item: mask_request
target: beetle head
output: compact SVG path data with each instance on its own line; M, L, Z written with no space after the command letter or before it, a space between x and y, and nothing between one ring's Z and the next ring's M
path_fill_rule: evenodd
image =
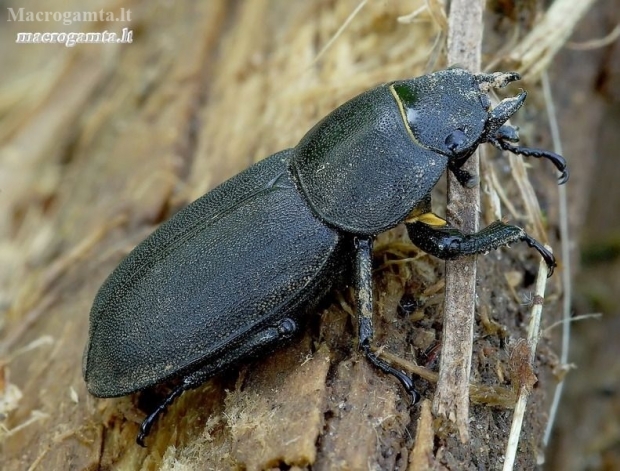
M515 97L506 99L492 109L488 93L491 89L505 86L509 83L519 79L518 73L473 74L464 69L452 68L410 80L393 82L390 89L397 100L404 120L410 131L414 141L424 147L447 156L452 161L459 166L471 156L479 144L486 142L496 134L499 129L521 106L525 98L525 91Z

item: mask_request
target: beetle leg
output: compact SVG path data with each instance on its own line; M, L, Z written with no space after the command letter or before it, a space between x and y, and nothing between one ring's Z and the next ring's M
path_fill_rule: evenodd
M355 266L356 272L356 299L358 319L359 339L359 345L367 359L375 366L387 374L395 376L410 395L413 404L419 400L419 394L415 389L412 379L403 372L394 368L386 362L377 357L371 350L371 343L374 332L372 322L373 307L372 288L372 241L368 238L358 238L356 241L356 262Z
M446 260L454 259L466 255L484 253L510 243L520 241L524 241L539 252L548 266L548 276L552 276L556 263L555 258L552 253L539 242L530 236L520 227L506 224L500 221L496 221L480 231L473 234L466 234L444 221L443 225L435 222L430 224L421 218L406 223L409 236L413 243L426 252L439 258Z
M479 177L470 173L451 161L448 165L449 170L451 171L459 183L464 187L468 188L472 188L479 184Z
M218 363L229 364L239 359L252 357L262 352L269 351L276 347L279 343L290 338L299 331L299 323L292 319L285 317L276 324L267 327L257 332L243 343L238 350L233 351L233 359L230 356L212 360L207 367L203 367L185 376L182 383L178 386L158 405L154 411L143 420L136 441L140 446L144 447L144 441L157 419L174 400L186 390L195 388L201 385L208 379L218 372L224 369Z
M140 430L136 438L136 443L142 447L145 447L144 441L150 432L153 425L156 421L159 415L162 414L169 405L188 388L185 384L182 384L177 387L159 404L155 410L144 419L140 427Z

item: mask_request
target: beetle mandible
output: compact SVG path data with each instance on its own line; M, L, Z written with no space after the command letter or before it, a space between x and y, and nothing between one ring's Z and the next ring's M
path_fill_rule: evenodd
M516 154L549 159L561 173L559 184L568 181L566 161L555 153L518 146L518 130L504 123L522 106L527 93L504 99L493 109L487 92L520 79L517 73L473 74L457 67L414 78L383 84L346 102L315 125L294 148L276 153L228 180L177 213L137 246L118 266L99 289L90 314L90 333L83 360L83 374L90 393L101 398L126 395L174 379L178 385L142 423L137 441L142 445L157 417L181 392L198 386L217 373L277 347L299 331L302 319L342 276L352 276L355 284L360 348L370 362L384 372L396 377L415 402L417 395L411 378L376 356L371 350L373 309L371 267L373 237L405 221L411 242L441 260L485 252L521 240L541 253L551 273L556 264L553 254L519 227L498 221L477 233L466 235L432 212L429 194L446 168L453 173L462 185L475 186L477 178L460 168L482 142Z

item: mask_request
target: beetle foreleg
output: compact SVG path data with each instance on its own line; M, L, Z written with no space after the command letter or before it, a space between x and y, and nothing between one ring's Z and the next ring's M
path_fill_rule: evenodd
M496 221L480 231L473 234L466 234L447 223L443 225L436 224L430 225L419 220L406 223L409 236L413 243L426 252L439 258L446 260L454 259L461 256L484 253L510 243L520 241L524 241L539 252L548 266L548 277L552 274L556 264L553 254L539 242L531 237L520 227L506 224L500 221Z
M474 188L479 182L479 177L461 168L458 164L451 161L448 165L449 170L451 171L457 180L463 187L470 188ZM465 161L459 162L461 165Z
M360 238L356 240L356 262L355 266L356 290L356 299L358 319L359 337L359 345L367 359L375 366L387 374L395 376L400 382L411 397L412 403L416 403L419 399L419 394L415 389L412 379L403 372L394 368L386 362L377 357L371 350L371 343L374 332L372 322L373 307L372 288L372 240Z

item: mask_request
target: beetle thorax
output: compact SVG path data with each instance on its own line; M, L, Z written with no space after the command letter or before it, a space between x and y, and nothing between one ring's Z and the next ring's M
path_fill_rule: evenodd
M294 150L295 154L291 162L292 171L311 208L319 218L338 229L357 234L374 235L384 231L403 221L407 215L433 187L445 169L448 158L415 143L406 127L400 109L386 84L359 96L334 111L309 131Z

